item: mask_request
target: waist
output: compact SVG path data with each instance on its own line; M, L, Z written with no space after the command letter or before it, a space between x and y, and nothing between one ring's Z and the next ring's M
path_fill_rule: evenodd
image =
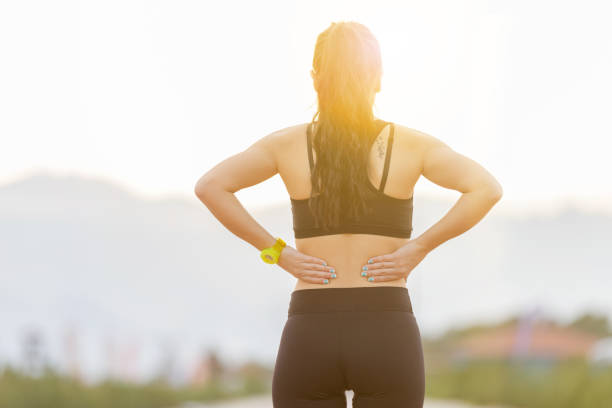
M391 286L379 286L377 287L351 287L316 289L306 289L294 290L291 294L288 315L303 313L315 313L345 311L400 311L413 312L407 287Z

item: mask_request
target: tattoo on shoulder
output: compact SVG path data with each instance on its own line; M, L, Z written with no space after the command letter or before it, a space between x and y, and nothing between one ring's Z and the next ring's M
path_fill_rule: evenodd
M386 149L385 148L385 144L382 135L379 137L378 137L376 141L378 154L381 159L383 159L385 154Z

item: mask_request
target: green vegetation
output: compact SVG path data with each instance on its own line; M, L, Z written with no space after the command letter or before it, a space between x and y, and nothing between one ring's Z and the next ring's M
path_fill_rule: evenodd
M469 336L486 333L497 328L515 326L519 320L514 318L493 326L480 325L453 329L436 339L423 339L426 374L426 393L428 397L456 399L481 404L493 404L519 408L612 408L612 365L596 365L587 361L585 355L571 359L555 358L545 347L543 352L511 358L501 355L483 357L476 354L462 354L461 340ZM145 384L130 383L110 380L88 385L69 376L61 375L45 365L36 348L37 341L32 340L26 343L26 357L24 367L30 367L29 375L10 368L0 369L0 408L166 408L177 407L188 401L209 402L271 392L272 368L253 361L244 363L237 369L227 369L213 350L204 356L201 364L206 374L202 377L196 376L189 381L200 385L169 386L168 369L161 370L158 380ZM606 317L598 314L584 314L565 326L568 329L603 337L611 336L610 325ZM563 331L554 331L548 341L553 344L563 338ZM43 370L32 370L41 366Z
M434 370L426 369L427 397L459 399L479 404L495 404L521 408L612 408L612 366L591 366L585 360L571 360L559 362L530 362L494 361L489 360L458 363ZM251 375L243 377L239 387L228 387L219 380L213 380L201 386L173 387L160 381L143 384L135 384L112 381L89 385L47 370L40 376L34 378L6 368L0 375L0 408L107 408L164 408L175 407L187 401L208 402L270 392L268 380Z
M460 399L478 404L496 404L524 408L612 408L612 366L591 366L583 359L556 362L544 362L482 361L477 361L451 366L435 371L427 370L426 377L427 395L431 397Z
M461 341L490 333L503 328L513 328L521 323L517 316L492 325L473 325L451 329L436 339L423 339L426 373L426 392L429 397L458 399L479 404L490 404L521 408L612 408L612 365L597 365L588 361L586 352L573 358L561 357L554 354L555 345L562 340L565 334L586 333L600 338L612 336L612 332L607 317L600 313L583 313L571 322L563 325L540 316L534 324L545 323L542 327L555 328L547 337L540 337L540 342L546 341L550 347L548 351L542 348L527 355L510 357L508 348L498 348L495 353L479 355L478 347L487 341L486 336L481 342L466 348ZM513 344L516 340L516 333L505 331ZM488 341L499 341L499 336Z
M68 377L61 376L47 368L41 376L30 377L11 369L4 369L0 374L0 408L109 408L169 408L188 401L198 401L202 402L233 398L267 392L269 387L265 380L252 376L244 376L239 386L227 387L220 381L214 380L198 387L193 386L176 388L162 382L154 382L142 385L111 381L105 381L98 384L87 385Z

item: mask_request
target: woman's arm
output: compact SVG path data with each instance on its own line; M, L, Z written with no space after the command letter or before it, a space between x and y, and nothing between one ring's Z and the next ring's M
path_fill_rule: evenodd
M453 189L463 193L453 207L438 221L414 240L429 252L444 242L463 233L471 228L482 219L501 198L503 194L503 189L497 180L483 167L473 160L453 150L443 142L432 136L419 132L424 146L422 174L429 180L443 187Z
M238 190L260 183L275 175L278 171L273 146L276 140L277 134L273 133L260 139L245 150L226 159L215 166L197 180L194 190L196 195L222 224L234 234L252 245L260 251L265 248L273 246L277 239L261 226L246 210L234 194Z
M276 151L282 150L281 132L275 132L257 141L247 149L226 159L211 169L198 180L194 188L196 196L200 199L223 225L234 234L252 245L260 251L275 244L276 239L255 220L241 204L234 194L238 190L257 184L275 175L277 171ZM287 244L283 250L277 264L296 278L310 283L327 284L330 278L335 277L333 266L326 263L323 259L300 252Z

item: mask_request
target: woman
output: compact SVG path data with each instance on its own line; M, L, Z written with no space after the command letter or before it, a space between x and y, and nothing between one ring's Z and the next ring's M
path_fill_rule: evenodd
M267 135L242 152L218 164L197 181L195 194L229 230L261 251L263 260L277 264L297 279L280 343L272 383L273 404L275 408L346 407L345 390L353 390L354 408L422 407L424 398L424 368L420 334L406 286L408 275L435 247L475 226L502 196L502 187L489 172L472 160L454 151L443 142L425 133L374 117L372 109L376 93L380 90L382 67L378 42L366 27L356 22L333 23L317 37L311 74L318 97L318 109L311 122L292 126ZM270 234L246 212L233 193L266 180L279 172L290 196L296 245L295 249ZM421 175L442 187L454 189L463 193L447 214L418 237L410 239L412 228L412 199L414 186Z

